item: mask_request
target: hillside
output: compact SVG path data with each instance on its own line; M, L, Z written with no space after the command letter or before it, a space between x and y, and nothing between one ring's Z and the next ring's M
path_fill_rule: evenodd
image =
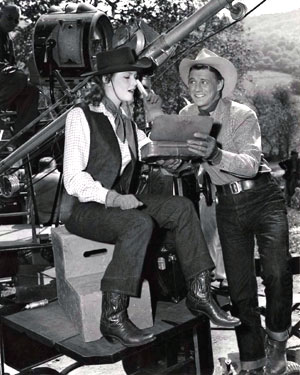
M244 78L243 86L249 96L253 96L256 92L269 92L273 91L276 86L280 86L288 88L292 84L293 78L291 74L274 71L268 70L260 70L258 71L249 71Z
M300 9L296 11L286 13L263 15L244 18L243 23L245 30L245 37L246 41L253 52L254 64L253 69L267 69L276 70L294 75L295 77L300 76L300 45L299 41L300 29Z

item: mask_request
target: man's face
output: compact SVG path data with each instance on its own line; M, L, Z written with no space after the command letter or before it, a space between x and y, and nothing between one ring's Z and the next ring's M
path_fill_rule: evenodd
M204 110L210 107L211 104L220 96L220 92L223 86L223 81L218 81L215 73L210 71L206 69L197 70L195 69L191 69L189 76L188 84L189 92L195 104L199 107Z
M18 24L19 23L20 15L20 14L17 8L11 8L9 9L3 9L2 13L0 13L0 28L5 32L9 32L14 30Z

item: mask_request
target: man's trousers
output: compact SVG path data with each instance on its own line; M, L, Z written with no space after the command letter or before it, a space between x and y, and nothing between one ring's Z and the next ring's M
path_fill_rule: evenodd
M264 333L261 324L260 314L258 308L257 285L255 272L254 253L256 243L259 252L266 298L266 331L272 339L282 341L288 339L291 322L292 292L292 275L289 264L290 256L289 251L288 226L285 203L280 188L271 177L266 184L260 184L252 189L235 194L218 194L218 202L216 210L218 227L223 253L231 300L233 305L232 313L240 319L242 323L236 330L242 369L248 370L263 366L265 362Z

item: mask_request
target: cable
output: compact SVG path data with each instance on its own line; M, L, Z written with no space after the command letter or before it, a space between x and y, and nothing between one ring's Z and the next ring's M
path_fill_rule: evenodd
M161 78L168 70L180 60L182 55L186 53L186 51L190 50L196 46L200 44L202 44L209 39L217 35L232 26L241 21L242 20L235 20L235 21L227 25L213 33L202 39L201 40L194 43L190 46L186 48L178 55L177 56L176 60L174 61L164 70L157 76L155 78L153 82L154 83L155 83L157 79ZM254 7L248 12L247 12L243 18L244 19L264 3L268 0L262 0L261 2Z

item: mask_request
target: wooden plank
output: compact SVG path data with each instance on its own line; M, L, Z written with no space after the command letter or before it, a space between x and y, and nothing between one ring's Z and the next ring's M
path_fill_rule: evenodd
M2 318L3 323L20 332L25 333L30 337L48 346L53 346L57 343L73 336L79 335L78 333L69 319L65 315L58 302L53 302L46 306L31 310L24 311L11 315L3 317Z
M29 224L13 224L11 225L0 225L0 249L8 247L13 247L31 244L32 242L32 226ZM51 227L42 227L36 226L36 231L37 235L51 235Z
M46 345L51 346L55 346L59 352L68 356L85 364L94 364L113 363L129 355L146 349L147 345L140 348L126 348L121 344L111 344L103 338L94 342L86 343L82 340L69 319L67 318L57 302L55 302L43 307L21 312L8 316L2 318L4 324ZM157 335L157 340L148 345L159 344L163 340L168 339L192 327L199 322L199 318L194 317L186 308L183 301L178 304L163 302L158 304L155 325L149 330Z

